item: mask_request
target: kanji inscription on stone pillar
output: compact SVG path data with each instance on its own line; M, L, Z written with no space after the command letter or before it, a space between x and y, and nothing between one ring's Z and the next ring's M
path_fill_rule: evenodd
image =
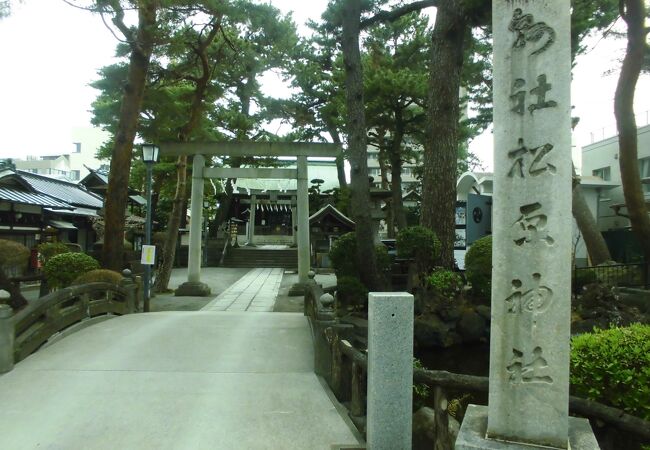
M494 61L494 168L492 309L489 410L487 434L488 438L567 449L568 437L571 241L572 230L571 201L570 0L493 0Z

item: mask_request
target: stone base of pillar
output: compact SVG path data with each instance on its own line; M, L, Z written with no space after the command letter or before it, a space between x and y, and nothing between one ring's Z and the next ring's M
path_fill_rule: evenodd
M304 296L307 290L307 283L294 283L289 290L287 295L291 297Z
M488 406L469 405L456 441L454 450L531 450L540 449L549 450L550 447L514 443L492 440L486 438L487 423L488 415ZM598 450L599 447L590 425L588 419L569 417L569 448L572 450ZM540 416L539 420L544 420Z
M178 287L175 291L175 296L192 296L203 297L211 295L211 291L210 287L206 284L202 282L185 282Z

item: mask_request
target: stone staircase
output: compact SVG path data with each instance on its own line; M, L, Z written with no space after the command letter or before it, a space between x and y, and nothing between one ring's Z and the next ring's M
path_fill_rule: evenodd
M224 261L223 267L263 268L267 268L271 267L292 270L297 270L298 264L297 249L293 248L277 249L270 249L250 247L242 247L238 248L233 248L229 249Z

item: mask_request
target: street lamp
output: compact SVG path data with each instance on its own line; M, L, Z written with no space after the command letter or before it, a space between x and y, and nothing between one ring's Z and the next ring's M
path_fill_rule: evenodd
M159 148L153 144L142 144L142 158L146 168L146 199L147 205L145 229L145 245L151 245L152 211L151 212L152 194L152 166L158 161L159 153ZM151 266L154 262L143 258L144 268L144 311L149 313L151 274Z

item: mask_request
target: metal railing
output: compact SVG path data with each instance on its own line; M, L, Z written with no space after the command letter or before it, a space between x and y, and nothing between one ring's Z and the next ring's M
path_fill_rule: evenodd
M614 287L633 287L645 289L649 289L648 264L644 262L642 263L618 264L584 267L575 267L573 275L573 290L575 295L579 294L586 285L593 283L599 283L608 285Z

